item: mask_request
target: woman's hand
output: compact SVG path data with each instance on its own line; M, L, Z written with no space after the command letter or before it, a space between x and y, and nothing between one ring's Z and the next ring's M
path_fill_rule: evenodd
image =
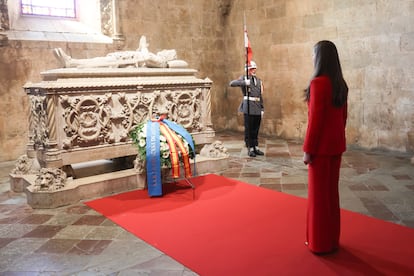
M303 161L305 165L307 165L312 163L311 156L309 153L304 152Z

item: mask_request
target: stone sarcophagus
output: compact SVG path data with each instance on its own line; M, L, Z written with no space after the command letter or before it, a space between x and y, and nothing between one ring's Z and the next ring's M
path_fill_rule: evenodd
M199 157L193 161L197 166L197 174L215 172L228 166L228 153L220 141L214 141L215 133L212 127L211 118L210 92L212 81L207 78L203 79L196 77L197 70L187 68L188 64L184 61L177 59L175 50L165 50L155 53L149 52L145 36L141 36L138 50L111 53L106 56L87 59L76 59L69 56L60 48L54 49L54 53L64 68L49 70L41 73L42 79L39 83L27 83L24 87L30 101L29 140L26 153L17 160L15 169L11 172L11 189L16 192L26 192L28 204L35 208L53 208L77 202L82 199L92 198L134 189L145 188L146 182L143 156L138 154L138 148L130 136L131 131L138 125L156 117L163 117L185 128L191 135L197 147L200 151ZM109 161L112 170L102 170L95 165L97 172L84 164L98 161ZM76 173L73 166L78 166Z
M31 108L29 122L29 142L27 148L27 157L36 158L41 167L52 168L60 168L72 164L94 160L115 158L136 155L136 149L128 135L131 129L138 124L156 116L166 115L168 119L183 125L192 135L197 145L212 143L215 135L211 121L210 90L212 83L208 78L200 79L195 76L196 70L183 68L87 68L83 69L71 68L64 68L42 72L42 81L37 83L27 83L24 88L29 97Z

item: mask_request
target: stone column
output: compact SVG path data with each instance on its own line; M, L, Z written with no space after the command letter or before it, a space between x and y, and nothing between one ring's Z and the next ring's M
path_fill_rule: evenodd
M121 21L119 10L118 0L112 0L112 8L113 28L113 32L112 37L114 41L115 45L118 50L122 49L124 47L125 39L123 34L122 33L122 27L120 23Z

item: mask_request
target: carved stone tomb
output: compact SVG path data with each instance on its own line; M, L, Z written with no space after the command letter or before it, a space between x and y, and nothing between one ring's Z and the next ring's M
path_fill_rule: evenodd
M156 116L167 115L168 119L184 126L192 135L197 145L213 144L215 135L211 121L210 90L212 83L208 78L202 79L195 77L197 70L184 68L70 68L64 68L42 72L42 81L38 83L27 83L24 87L30 101L29 132L29 142L27 146L27 154L19 159L11 175L12 191L26 191L29 204L35 208L51 208L76 202L82 199L95 197L117 192L145 187L145 174L127 164L127 169L110 173L81 178L77 178L72 166L79 163L100 160L116 160L137 155L137 149L128 135L131 129L138 124ZM214 162L206 161L202 156L197 158L200 162L197 166L198 173L214 172L227 166L227 152L214 153Z

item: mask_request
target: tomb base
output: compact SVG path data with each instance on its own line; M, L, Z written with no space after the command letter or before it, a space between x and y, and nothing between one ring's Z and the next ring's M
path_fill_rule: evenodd
M74 178L68 178L64 187L58 190L52 191L35 191L31 188L35 186L36 174L28 174L22 175L10 174L11 189L17 192L25 192L27 198L27 202L32 208L41 209L55 208L68 205L75 204L81 201L139 189L145 189L146 185L146 180L145 173L139 174L135 168L111 172L95 175L73 179ZM224 169L228 168L228 157L216 158L209 158L201 156L196 156L196 176L205 174L218 172ZM166 182L170 182L174 180L167 177Z

